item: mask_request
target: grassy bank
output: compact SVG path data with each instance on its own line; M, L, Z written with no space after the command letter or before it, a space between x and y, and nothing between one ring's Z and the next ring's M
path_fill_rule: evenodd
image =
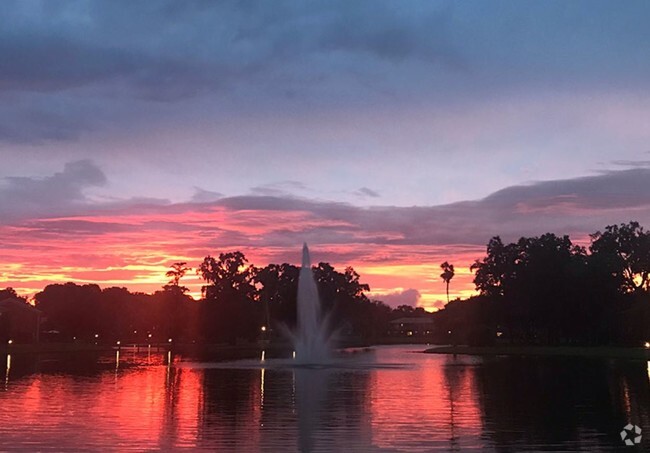
M424 353L445 354L488 355L509 355L532 356L549 356L582 357L621 358L630 359L639 359L650 360L650 349L646 348L600 347L579 347L563 346L559 347L545 346L500 345L498 346L439 346L426 349Z

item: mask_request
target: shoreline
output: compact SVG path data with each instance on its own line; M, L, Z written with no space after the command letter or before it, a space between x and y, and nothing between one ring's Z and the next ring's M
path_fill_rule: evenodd
M484 356L542 356L612 358L650 360L650 348L639 347L635 348L629 347L596 346L592 347L580 346L545 346L523 345L472 346L431 345L426 349L414 352L430 354L454 354ZM152 349L158 351L172 350L176 353L187 354L201 354L222 353L240 355L253 355L265 350L277 353L291 351L291 346L284 344L243 344L237 345L215 344L189 344L181 343L173 345L162 343L150 345ZM118 347L114 345L79 343L42 343L38 344L25 344L3 345L0 349L0 354L76 353L103 352L119 350L132 351L135 345L127 343ZM375 344L346 345L342 348L365 348L386 345L380 342ZM417 347L425 344L404 343ZM140 350L146 350L146 345L138 345Z
M540 356L573 357L613 358L628 359L637 359L650 360L650 349L641 347L636 348L630 347L620 347L598 346L593 347L577 346L524 346L512 345L490 346L453 346L446 345L429 348L421 352L433 354L454 354L488 356Z

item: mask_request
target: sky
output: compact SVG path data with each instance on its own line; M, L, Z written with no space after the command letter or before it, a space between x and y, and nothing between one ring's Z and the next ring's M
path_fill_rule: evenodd
M636 220L650 227L650 5L647 1L343 1L117 1L4 0L0 5L0 286L10 286L28 296L57 281L93 282L151 293L166 283L164 274L169 265L182 259L195 268L205 255L241 249L254 265L283 262L299 264L301 244L308 241L314 261L328 261L340 269L352 265L371 286L371 295L390 304L441 308L446 300L439 263L450 260L457 268L449 290L451 298L473 295L471 263L484 255L487 241L496 234L507 240L550 232L569 235L579 243L588 244L588 235L610 224ZM185 282L198 297L201 281L191 273Z

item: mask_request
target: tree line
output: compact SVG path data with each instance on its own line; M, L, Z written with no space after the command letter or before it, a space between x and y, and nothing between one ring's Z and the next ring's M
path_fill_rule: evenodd
M350 266L339 272L327 262L312 267L323 307L329 321L343 336L362 342L384 341L390 330L390 321L403 317L432 317L434 325L429 338L438 343L491 344L497 341L526 344L621 344L638 345L650 339L650 234L637 222L610 226L591 235L589 247L577 246L568 237L547 233L537 237L523 237L513 243L505 243L497 235L488 241L486 255L471 266L478 295L464 300L456 299L432 315L419 308L401 306L395 309L368 297L369 285L361 283L359 274ZM65 340L117 341L141 341L222 342L252 341L264 336L270 339L281 337L280 330L295 327L298 279L301 267L285 263L256 267L239 250L207 257L193 270L183 262L174 263L167 273L168 283L151 295L116 287L101 289L97 284L50 284L35 296L36 307L43 311L47 319L44 329ZM181 280L192 270L203 279L202 298L195 302ZM455 274L454 266L446 261L440 265L448 299L450 283ZM0 298L17 296L12 289L0 290Z
M249 263L243 252L235 251L206 257L195 270L205 283L202 287L202 298L197 301L188 295L188 288L182 285L182 278L192 270L185 262L174 263L166 274L170 281L162 289L151 294L132 292L125 288L114 287L102 289L96 284L79 285L75 283L51 284L35 295L35 306L44 312L47 319L44 329L55 337L67 340L109 342L118 341L149 341L162 342L170 340L182 342L235 343L239 341L254 341L263 336L269 339L282 339L281 330L294 328L296 321L297 288L300 267L285 263L257 267ZM391 318L408 315L426 316L425 310L404 306L392 309L382 302L370 299L366 294L370 286L360 282L360 275L350 266L340 272L328 263L322 262L312 268L317 283L323 309L330 323L344 336L367 342L386 334Z
M522 237L518 241L506 244L497 235L488 242L485 257L477 261L471 266L478 295L463 301L453 301L435 315L438 325L437 340L452 343L489 344L497 341L531 344L578 344L585 345L622 344L639 346L650 339L650 234L637 222L633 221L625 224L607 226L604 230L590 235L590 246L584 247L573 244L569 237L547 233L537 237Z

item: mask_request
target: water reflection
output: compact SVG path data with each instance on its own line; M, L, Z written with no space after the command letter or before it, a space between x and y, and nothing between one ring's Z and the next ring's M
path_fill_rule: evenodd
M389 370L372 374L371 400L373 444L388 449L398 446L409 451L454 450L474 448L480 441L481 430L479 410L475 399L471 393L473 373L471 371L475 359L465 357L457 360L444 356L426 356L416 368Z
M11 366L11 354L7 354L6 363L5 382L5 388L7 387L9 383L9 379Z
M510 358L485 360L481 366L474 368L475 380L474 392L481 407L483 430L498 448L540 449L545 448L568 450L579 448L621 447L619 433L622 427L629 422L648 427L648 410L646 402L650 400L647 382L639 362L622 362L585 359L553 358Z
M350 358L354 366L335 368L275 368L273 359L266 358L262 368L207 369L177 366L183 358L168 352L115 353L84 359L43 355L39 357L7 356L4 387L0 391L0 449L171 450L185 448L225 451L466 451L474 448L488 451L559 450L607 450L621 446L618 432L629 421L650 432L650 418L646 404L650 400L649 363L585 360L457 357L409 354L405 348L379 348L375 354ZM401 366L383 367L365 366L375 362Z

